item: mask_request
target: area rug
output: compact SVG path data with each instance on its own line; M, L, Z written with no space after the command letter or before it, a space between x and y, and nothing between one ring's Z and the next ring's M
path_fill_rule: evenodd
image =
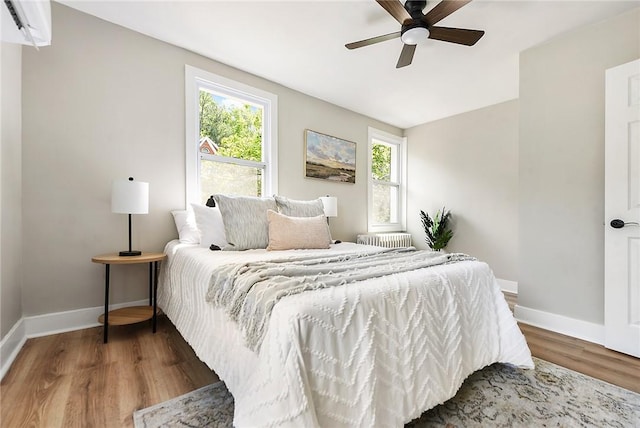
M409 423L406 427L416 428L437 427L552 427L640 427L640 394L595 379L542 360L533 358L536 364L535 370L523 370L502 364L493 364L471 375L465 382L454 398L424 413L420 418ZM232 427L234 399L221 381L160 404L134 412L134 423L136 428L167 427L204 427L223 428Z

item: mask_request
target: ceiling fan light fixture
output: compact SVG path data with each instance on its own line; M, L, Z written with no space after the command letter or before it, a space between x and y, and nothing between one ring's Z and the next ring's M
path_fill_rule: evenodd
M430 33L428 29L421 26L410 28L403 32L401 36L401 39L404 44L411 45L417 45L419 42L428 38Z

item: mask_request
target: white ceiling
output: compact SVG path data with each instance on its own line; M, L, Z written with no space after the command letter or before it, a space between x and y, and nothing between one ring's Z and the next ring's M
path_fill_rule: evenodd
M404 129L420 124L518 97L518 70L519 52L583 25L603 20L640 5L640 1L555 1L475 0L443 20L437 25L485 30L485 35L473 48L431 40L417 47L412 65L401 69L394 68L403 43L398 39L350 51L344 47L345 43L398 31L400 26L375 0L206 1L58 0L63 4L150 36L178 46L302 92ZM439 2L429 1L425 12Z

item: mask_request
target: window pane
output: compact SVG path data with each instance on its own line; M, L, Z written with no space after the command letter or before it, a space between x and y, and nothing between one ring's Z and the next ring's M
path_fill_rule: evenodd
M398 181L398 175L399 171L398 166L398 146L395 144L390 144L378 141L374 141L372 145L372 157L371 161L372 171L372 178L379 181L396 182Z
M397 187L380 184L373 184L373 219L375 224L394 223L398 223L398 191Z
M201 200L204 205L210 195L219 193L224 194L230 194L250 196L261 196L262 182L262 169L254 167L250 167L215 161L201 159L200 164L200 178Z
M199 104L199 120L200 132L199 149L201 153L209 154L262 162L263 108L238 99L200 89Z
M391 177L391 147L385 144L375 143L372 146L372 178L381 181L390 181Z

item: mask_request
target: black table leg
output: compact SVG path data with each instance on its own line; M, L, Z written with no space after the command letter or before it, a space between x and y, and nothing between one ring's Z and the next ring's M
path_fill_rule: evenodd
M157 319L157 296L158 274L158 263L156 260L153 264L154 277L153 282L154 282L153 291L153 302L152 329L153 333L156 333Z
M110 265L105 263L106 268L105 279L105 311L104 315L103 336L103 342L106 343L108 342L108 323L109 301L109 285Z
M149 306L152 306L152 298L153 294L152 293L153 275L152 271L153 267L153 263L151 261L149 264Z

